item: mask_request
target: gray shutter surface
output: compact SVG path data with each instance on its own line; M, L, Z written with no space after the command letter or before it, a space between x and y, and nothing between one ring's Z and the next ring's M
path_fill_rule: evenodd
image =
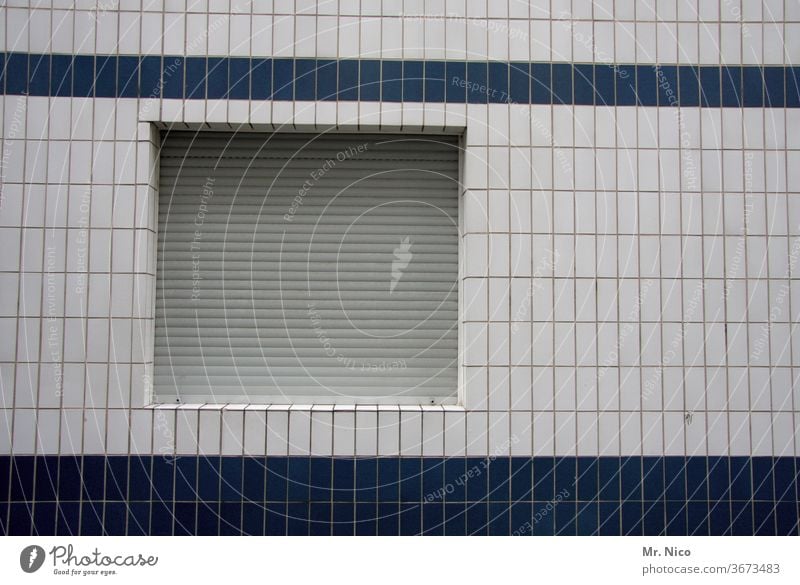
M436 136L275 134L168 132L161 139L154 385L158 402L407 403L454 403L457 385L458 153L456 138Z

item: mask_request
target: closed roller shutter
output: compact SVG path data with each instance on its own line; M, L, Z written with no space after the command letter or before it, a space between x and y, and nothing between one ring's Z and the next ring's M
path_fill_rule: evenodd
M167 132L161 137L154 385L158 402L405 403L454 403L457 385L458 149L455 137L368 135L330 135Z

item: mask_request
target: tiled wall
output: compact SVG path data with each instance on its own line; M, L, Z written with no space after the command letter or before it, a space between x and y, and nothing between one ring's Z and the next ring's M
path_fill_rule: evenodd
M3 459L0 490L9 489L5 526L24 533L40 502L45 527L62 502L83 519L80 502L166 500L175 518L192 497L139 492L67 494L34 490L55 469L119 464L128 469L146 460L146 480L177 476L171 461L223 461L269 456L296 466L330 464L330 485L337 485L336 461L376 457L426 466L488 458L500 482L519 461L532 461L533 484L540 480L534 456L564 462L570 501L593 503L581 534L602 526L603 502L638 502L642 515L609 523L618 532L632 532L645 515L642 501L656 501L661 530L683 513L690 533L703 519L687 512L694 484L707 502L725 502L724 532L796 532L798 309L797 257L800 247L800 124L800 2L551 0L527 2L448 1L54 2L7 2L0 15L3 40L2 193L0 208L0 449L33 473L28 485L11 459ZM463 383L460 407L182 406L148 407L152 353L157 126L273 129L463 132ZM667 469L683 469L681 492L603 492L602 464L620 469L632 456L644 486L645 461L656 461L656 476L669 479ZM497 532L519 532L520 520L561 493L558 481L551 497L522 494L532 511L516 512ZM480 496L480 518L512 514L513 491L497 501ZM733 494L709 486L747 474L747 488ZM280 493L279 501L312 511L312 499Z

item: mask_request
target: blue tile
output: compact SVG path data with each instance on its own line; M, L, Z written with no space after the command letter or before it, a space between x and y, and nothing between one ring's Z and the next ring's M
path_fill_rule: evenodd
M468 502L466 505L466 523L467 535L488 535L488 504L485 502Z
M6 61L6 57L5 53L0 52L0 90L5 92L6 90L5 80L6 76L6 67L5 65ZM0 526L4 526L5 518L4 514L0 513ZM4 530L2 534L5 534Z
M682 502L686 500L685 458L681 457L664 457L665 477L665 496L668 501L678 501Z
M9 512L8 531L7 535L12 536L29 536L32 532L32 515L33 511L31 505L27 503L11 503L9 506ZM73 533L63 533L70 536Z
M79 535L80 512L80 502L59 502L57 512L56 536L75 536ZM10 522L10 527L13 528L13 522ZM149 526L145 524L145 529ZM14 505L12 503L12 511Z
M355 506L355 536L375 536L377 529L377 504L373 502L367 503L361 502L357 502Z
M488 496L488 478L485 459L479 458L467 458L466 463L466 498L468 502L475 502L485 500Z
M730 469L730 478L731 486L730 495L731 499L743 501L752 499L750 459L746 457L732 457L729 459Z
M158 500L152 502L152 507L150 521L149 535L171 536L173 532L173 502L169 501Z
M506 457L497 457L489 460L488 466L489 492L488 496L490 501L508 502L510 499L510 458Z
M218 502L199 502L197 506L197 523L196 534L203 536L215 536L219 535L219 531L220 511Z
M731 501L731 534L735 536L753 536L753 511L751 502Z
M294 99L300 101L314 101L316 98L316 60L312 59L295 59L294 85Z
M708 477L709 499L713 501L726 500L730 499L730 486L728 462L728 457L708 457Z
M620 502L600 502L598 506L599 521L598 528L598 535L605 536L619 536L621 533L621 506Z
M140 58L139 68L140 86L140 97L160 97L160 93L162 69L162 60L160 56L144 56Z
M726 500L722 501L714 502L709 502L708 522L709 530L709 534L713 536L723 536L730 535L730 502Z
M287 474L287 498L289 502L308 502L310 493L309 482L310 462L308 457L290 457L288 461Z
M511 502L527 501L531 501L533 497L533 490L532 486L533 474L533 459L526 457L513 457L511 460Z
M312 502L330 502L332 497L332 459L325 457L312 457L310 460L310 469L309 473L310 493L309 497Z
M708 501L707 463L705 457L690 457L686 459L686 466L687 498L691 501Z
M658 85L658 106L665 107L678 105L680 101L678 74L678 67L670 65L663 65L659 67L657 75Z
M795 502L779 502L776 506L775 517L776 515L776 534L780 536L798 536L798 504Z
M354 459L346 458L335 458L333 464L333 502L354 502L355 477L355 463Z
M722 106L727 107L742 107L742 93L741 80L742 78L741 67L730 67L722 67L721 72L721 82Z
M510 509L510 534L514 535L527 536L533 534L533 503L529 501L519 501L511 504Z
M293 99L294 79L294 61L291 59L281 58L272 60L272 72L273 76L272 85L272 99L278 101L290 101Z
M206 95L206 83L207 59L204 57L187 57L185 67L185 94L187 99L205 99Z
M561 535L568 536L577 534L577 524L576 520L577 514L577 504L573 501L562 501L555 505L553 510L555 517L555 527L556 535Z
M551 536L556 534L555 515L554 501L534 501L532 505L532 534L535 536Z
M337 536L351 536L354 534L355 512L355 504L351 502L335 502L333 505L332 516L333 514L332 531L332 535Z
M174 497L174 480L175 462L173 458L159 457L154 457L152 465L152 474L153 496L153 500L172 501ZM117 486L112 486L111 489L115 490ZM107 492L110 487L107 486Z
M462 502L457 503L444 503L444 534L447 536L467 536L466 511L466 505Z
M444 471L445 501L450 502L464 502L466 499L466 463L464 458L460 457L452 457L444 460Z
M10 483L11 475L12 457L5 455L0 455L0 504L10 501ZM4 517L2 510L0 510L0 522ZM54 464L57 466L57 459Z
M403 99L403 63L400 61L392 61L386 60L382 62L382 87L381 100L388 102L401 102Z
M251 99L256 100L264 100L271 99L272 93L272 60L268 59L254 59L250 61L252 66L251 75Z
M776 536L776 527L775 506L773 502L757 502L753 503L754 526L754 530L753 534L757 536Z
M705 66L700 68L700 85L701 107L719 107L721 104L720 66Z
M441 502L428 502L423 504L422 508L423 528L423 534L431 536L442 536L445 534L444 529L445 525L444 512L444 504Z
M758 67L749 66L747 67L742 67L742 103L744 107L763 107L764 103L763 98L764 83L761 69Z
M511 534L510 523L510 508L508 503L490 502L488 508L488 532L490 536L507 536Z
M766 67L763 69L764 83L764 103L765 107L784 107L786 102L785 98L784 67Z
M422 534L421 504L417 503L400 503L399 521L400 529L399 534L405 536L412 536Z
M488 67L487 63L483 62L468 61L466 67L467 76L466 99L467 103L478 104L486 104L488 101Z
M337 97L338 65L336 60L319 59L316 63L316 91L317 99L323 101L335 101Z
M637 104L637 68L633 65L621 65L617 67L615 79L616 85L616 106L628 106Z
M616 457L600 457L598 463L599 499L607 501L618 501L620 498L620 460Z
M442 458L426 457L422 459L422 501L427 502L443 502L445 495L444 472L444 462Z
M164 70L162 76L162 97L169 99L183 99L184 95L184 84L185 62L183 57L168 57L164 63Z
M264 504L258 503L253 503L245 502L242 506L242 531L243 535L261 536L265 534L264 525L264 515L265 509Z
M780 457L775 459L774 468L774 479L776 500L782 502L797 502L796 485L796 475L794 458L788 457Z
M377 475L378 460L374 458L360 458L356 460L355 479L356 488L355 497L356 501L361 502L378 502L377 483L378 478Z
M229 73L230 87L229 98L235 100L245 100L249 99L251 94L250 85L250 79L252 68L251 60L248 58L229 58Z
M380 61L374 60L361 60L359 74L359 99L362 101L379 101L381 97L380 94Z
M642 457L643 487L643 499L651 501L660 500L664 498L664 471L663 458L659 457Z
M53 502L37 502L33 506L33 523L32 534L42 536L51 536L55 534L56 528L57 503Z
M103 500L104 496L105 464L104 456L90 456L88 455L83 457L82 479L83 493L83 499L95 501L96 500Z
M194 457L185 456L187 457L178 457L175 461L175 499L178 501L189 501L197 499L197 465L198 459Z
M599 511L599 504L596 502L583 502L578 503L577 522L577 534L583 536L589 536L596 535L598 531Z
M109 536L126 536L127 505L123 502L106 502L104 512L103 534Z
M665 533L669 536L683 536L687 535L686 511L686 502L678 502L666 501L666 522Z
M536 457L533 461L533 498L537 501L551 501L555 496L555 479L554 470L555 460L551 457Z
M466 63L462 62L448 61L445 66L446 70L445 75L445 101L449 103L465 103L466 99L467 76Z
M226 502L242 501L243 462L243 458L239 457L221 457L221 491L220 500Z
M28 70L29 62L28 55L24 53L7 53L5 61L5 72L6 86L5 90L6 94L19 95L28 93L28 81L29 77Z
M286 503L282 502L267 502L265 512L265 534L268 536L281 536L286 535L286 513L287 515Z
M72 63L72 58L67 55L53 55L51 59L51 79L50 84L51 92L54 96L61 97L67 97L72 96L72 78L73 74ZM138 69L138 58L134 57L137 61L137 71Z
M516 104L530 104L530 64L526 62L515 62L510 64L509 73L509 98L511 103Z
M509 103L509 67L508 63L492 61L488 63L488 72L487 95L489 103Z
M753 491L752 499L762 501L774 501L773 466L773 459L770 457L753 457L751 460Z
M105 482L106 480L106 500L115 501L127 500L128 470L129 458L125 456L110 456L106 458Z
M425 77L424 84L424 101L440 103L445 101L445 86L446 82L445 75L445 63L441 61L426 61L424 64L424 73Z
M786 107L800 107L800 67L787 67L785 73L786 95Z
M358 101L359 76L359 62L355 60L344 60L339 62L338 75L338 100L343 101Z
M127 507L128 516L127 521L127 535L131 536L138 535L146 535L150 533L150 502L132 502Z
M124 98L133 98L139 96L139 59L134 56L119 56L117 59L117 92L119 97Z
M29 74L28 91L30 96L50 96L50 91L49 85L50 81L50 55L31 55L29 61ZM103 61L115 61L115 59L107 56ZM112 91L109 97L113 97L115 88L112 87Z
M206 90L208 99L227 99L229 90L229 63L227 58L209 57L207 60L207 67Z
M687 504L687 533L690 535L702 536L709 535L709 527L708 523L709 517L709 509L707 501L689 501Z
M220 504L219 533L220 536L238 536L242 534L242 503L224 502Z
M400 500L404 502L422 502L422 480L421 476L422 468L421 460L418 458L401 458L400 463Z
M552 76L551 65L548 63L532 63L530 69L531 78L530 82L531 104L552 104L553 98L551 89L552 85Z
M597 500L599 496L598 482L599 480L599 462L597 458L591 457L578 457L577 462L578 471L577 482L578 487L577 496L578 500L586 501Z
M642 525L643 534L649 536L659 536L664 534L665 530L665 505L663 500L645 501L643 504L644 511Z
M623 501L621 505L622 536L639 536L643 535L643 517L644 519L642 501Z
M329 536L331 533L331 520L332 506L330 502L312 501L310 505L309 536Z
M267 457L266 482L266 500L269 502L285 502L287 498L287 473L288 459L285 457Z
M700 105L700 94L699 96L700 86L699 69L691 66L680 66L679 71L680 105L684 107L695 107Z
M424 97L424 83L425 79L424 68L424 63L421 61L404 61L402 64L402 77L403 81L402 94L402 100L408 102L422 102Z
M594 69L594 89L595 93L594 100L597 105L613 105L615 101L615 81L616 71L613 66L601 64L595 64Z
M174 505L174 535L195 535L197 532L196 524L198 511L196 502L176 502Z
M83 501L82 505L80 529L81 536L101 536L103 532L102 519L103 509L103 505L102 501L95 502L87 501Z
M399 534L399 505L396 503L379 503L377 510L378 515L377 522L377 534L380 536L395 536Z
M399 460L396 458L382 458L378 460L378 499L382 502L395 502L399 501Z
M11 501L32 501L34 494L34 480L35 458L28 456L21 456L17 455L12 458L11 477ZM75 477L79 486L79 474ZM77 497L70 499L78 499Z
M553 104L573 104L573 65L566 63L553 63L552 68L552 82Z
M80 501L82 480L81 477L81 460L80 456L61 456L59 463L59 498L64 501ZM149 488L149 478L147 481ZM149 464L149 457L147 460Z
M659 94L659 85L662 80L660 74L660 69L652 65L640 65L635 67L636 75L636 91L637 103L642 106L658 106ZM675 91L678 90L676 85Z
M54 456L41 456L36 458L36 462L35 498L37 502L48 501L55 501L57 488L58 476L58 457ZM3 492L8 487L8 483L6 479L3 488ZM0 477L7 476L7 467L6 473L0 474ZM1 497L0 501L5 501L6 497Z
M595 95L594 72L594 65L588 64L574 64L574 105L593 105Z
M555 474L555 496L561 495L562 499L575 501L577 497L577 465L576 458L572 457L556 457L554 470Z

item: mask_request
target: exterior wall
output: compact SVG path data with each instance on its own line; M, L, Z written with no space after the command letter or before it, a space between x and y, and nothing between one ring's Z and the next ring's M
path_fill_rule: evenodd
M5 43L0 224L0 496L4 531L50 533L57 502L62 530L151 532L182 532L177 518L197 518L186 531L214 531L246 508L227 478L245 476L257 460L266 492L243 503L285 519L288 533L352 527L352 515L380 500L385 532L427 530L519 532L553 498L569 501L546 532L676 532L796 533L798 422L797 256L800 239L800 114L796 66L800 57L800 4L794 0L702 2L699 16L686 1L390 2L208 2L54 2L32 9L12 1L0 14ZM158 128L219 128L463 132L462 379L459 407L381 407L175 405L152 407L150 395L155 267ZM198 57L282 59L266 99L252 69L250 94L228 89L242 61L208 60L208 80L197 85ZM385 77L396 60L444 73L443 82L400 90ZM384 60L382 95L344 75L352 59ZM307 58L339 64L335 97L319 79L310 97L299 72L322 65ZM475 463L481 487L450 502L430 495L454 485ZM401 480L399 492L374 496L359 467L379 488ZM154 500L176 523L146 525L141 518L160 518ZM94 485L68 494L69 478ZM125 490L108 496L123 470ZM149 484L176 486L166 496ZM57 489L37 492L46 477ZM112 55L116 74L101 64Z

